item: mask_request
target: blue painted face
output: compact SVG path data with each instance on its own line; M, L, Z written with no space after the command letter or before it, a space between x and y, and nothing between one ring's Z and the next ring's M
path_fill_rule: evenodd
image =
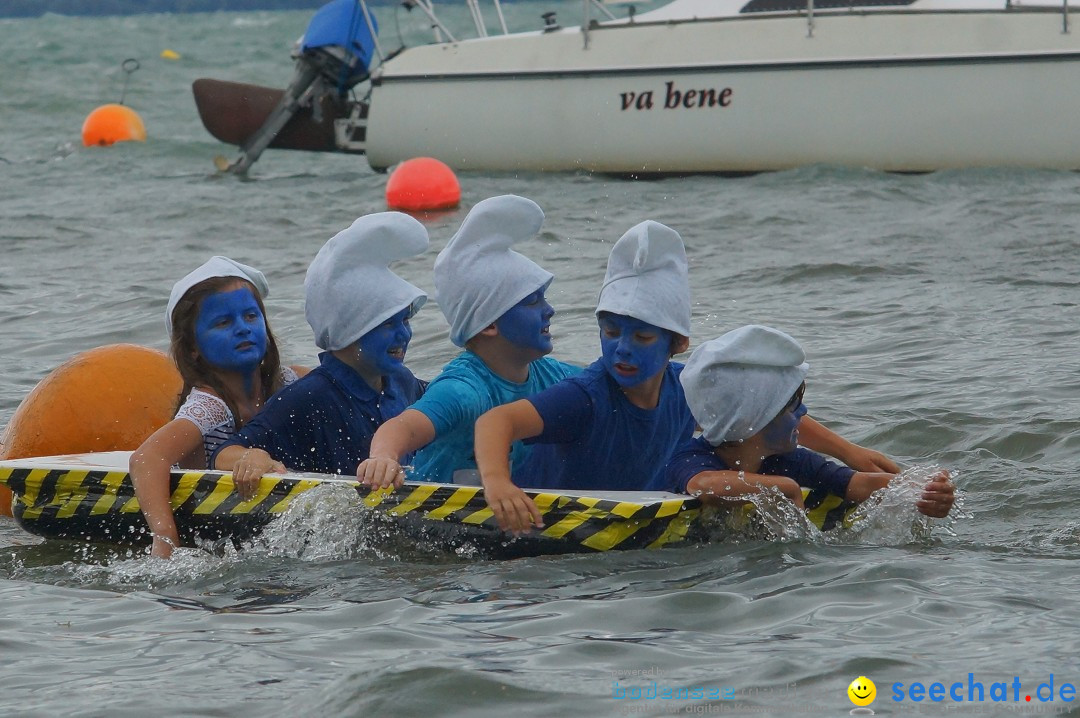
M216 293L203 298L195 324L195 337L199 353L210 364L220 369L239 372L250 376L257 368L267 351L268 341L265 319L251 289L246 287Z
M401 370L412 334L410 322L411 306L402 310L362 336L359 340L359 360L376 369L382 375L390 374Z
M536 350L546 355L552 351L552 340L550 334L550 321L556 311L545 300L543 288L526 297L496 320L495 325L500 335L517 346Z
M672 334L668 331L629 316L605 313L598 319L604 365L607 371L622 388L634 387L665 370L670 357Z
M802 402L802 389L800 388L793 400L761 431L765 442L765 450L768 456L788 453L797 449L798 435L798 428L801 418L807 414L807 408Z

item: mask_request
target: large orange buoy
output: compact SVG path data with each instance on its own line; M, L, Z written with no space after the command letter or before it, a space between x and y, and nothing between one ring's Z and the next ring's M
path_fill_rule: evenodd
M142 120L137 113L127 106L119 104L107 104L97 108L88 115L82 126L82 139L85 146L105 146L124 141L145 141L147 136L146 130Z
M76 355L41 380L19 405L0 439L0 459L8 459L100 451L134 450L154 431L172 419L182 381L171 359L160 351L129 344L118 344L101 347ZM0 486L0 514L11 516L11 493Z
M398 165L388 179L386 190L387 205L389 209L412 211L451 209L456 207L460 204L461 191L459 182L453 171L444 163L436 159L428 157L421 157L407 160Z

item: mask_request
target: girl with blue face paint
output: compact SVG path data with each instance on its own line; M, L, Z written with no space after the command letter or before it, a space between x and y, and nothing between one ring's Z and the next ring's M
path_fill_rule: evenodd
M265 277L258 270L217 256L178 282L170 299L167 315L173 359L184 381L174 420L151 435L131 456L130 469L137 496L153 537L152 556L167 558L180 542L170 505L169 472L172 465L188 469L207 469L212 452L254 416L274 392L298 377L294 370L281 367L276 342L266 321L262 297L267 292Z
M256 371L265 356L268 341L264 315L250 286L238 286L237 288L212 294L203 300L195 324L195 337L198 350L205 362L221 371L240 374L244 381L245 393L250 394L256 377Z
M185 396L193 390L216 397L225 405L236 429L242 427L277 389L296 378L291 370L282 371L276 341L267 323L259 289L249 281L229 276L211 278L194 286L177 303L173 311L172 351L174 359L186 385ZM215 444L207 450L212 454Z

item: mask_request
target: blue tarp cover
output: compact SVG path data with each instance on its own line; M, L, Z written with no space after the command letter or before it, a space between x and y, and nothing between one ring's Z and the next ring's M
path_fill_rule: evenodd
M302 47L303 51L326 46L341 46L359 59L364 68L368 67L372 58L374 43L361 7L357 0L333 0L318 10L312 18L304 35ZM374 16L371 14L371 21L377 33L378 29Z

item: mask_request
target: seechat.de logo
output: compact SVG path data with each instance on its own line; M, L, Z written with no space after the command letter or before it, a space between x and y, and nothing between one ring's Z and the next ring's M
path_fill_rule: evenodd
M859 714L874 715L873 710L867 707L876 699L876 686L871 680L864 676L860 676L849 684L847 691L848 696L851 701L857 708L849 712L853 715Z

